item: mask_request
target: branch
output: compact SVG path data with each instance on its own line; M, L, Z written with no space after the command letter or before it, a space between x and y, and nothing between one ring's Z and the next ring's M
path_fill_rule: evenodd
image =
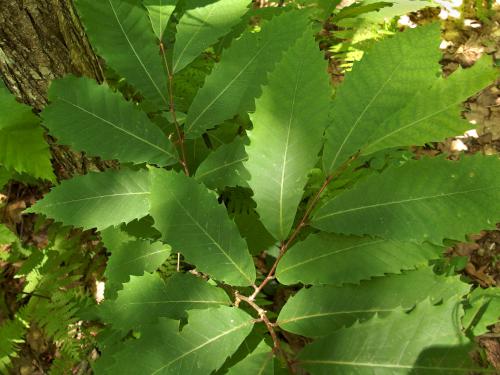
M289 359L286 353L281 346L279 339L274 328L274 324L270 322L270 321L267 315L267 311L258 306L253 300L248 297L242 295L237 291L235 291L235 306L239 307L240 302L243 301L249 305L256 311L260 318L259 321L262 321L266 326L270 334L273 341L273 351L276 355L281 354L286 364L290 374L296 374L295 370L293 367L292 360Z
M168 85L169 105L169 109L176 129L178 141L181 151L181 160L179 161L183 168L186 175L189 176L189 170L187 164L185 152L184 141L184 135L181 129L177 119L175 108L173 88L173 81L174 77L169 68L164 47L163 42L160 41L160 50L161 50L168 77Z
M337 172L328 176L321 187L310 202L302 218L286 242L281 243L279 254L272 266L267 276L259 286L254 286L255 289L252 295L248 298L253 301L254 301L256 297L271 280L275 278L274 274L278 264L300 232L307 224L310 215L320 199L323 192L334 178L344 172L351 163L358 157L359 153L355 155L340 167Z

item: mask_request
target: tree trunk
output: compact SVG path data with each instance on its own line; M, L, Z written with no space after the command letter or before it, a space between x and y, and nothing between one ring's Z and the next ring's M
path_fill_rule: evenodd
M79 76L84 75L102 82L103 76L98 60L93 52L73 6L71 0L0 0L0 75L9 89L23 102L40 111L47 103L47 90L51 80L71 73ZM53 162L54 169L59 179L63 179L95 169L102 169L106 166L97 160L90 160L63 147L52 146Z
M46 103L46 96L48 85L52 79L71 73L78 75L85 75L101 81L102 75L98 61L91 48L73 8L70 0L0 0L0 71L9 89L24 102L40 110Z

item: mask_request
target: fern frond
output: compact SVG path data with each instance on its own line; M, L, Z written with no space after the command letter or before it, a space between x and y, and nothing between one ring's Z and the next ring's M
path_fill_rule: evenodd
M17 352L20 344L24 342L24 335L27 327L25 322L19 318L6 321L0 327L0 374L8 373L8 370L11 364L11 359L17 357Z

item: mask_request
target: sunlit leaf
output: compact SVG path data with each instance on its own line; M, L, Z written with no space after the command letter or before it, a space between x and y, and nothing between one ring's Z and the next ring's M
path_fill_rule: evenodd
M262 25L262 31L257 33L245 32L240 39L234 41L228 49L223 52L220 63L216 64L212 72L207 78L204 85L198 92L188 112L185 129L187 138L196 138L206 131L239 113L252 109L255 97L260 93L260 85L265 83L267 76L281 56L284 50L290 46L306 29L307 19L302 12L290 11L275 17Z
M304 34L284 55L271 74L261 96L257 99L255 112L250 115L254 127L249 133L250 145L245 148L249 159L243 163L251 176L249 184L254 193L253 198L257 204L257 211L263 224L276 239L283 240L288 236L308 178L308 173L316 164L323 139L323 134L328 122L328 109L330 101L331 90L328 83L324 58L311 34L311 30L307 28ZM307 95L314 91L314 96Z
M174 251L179 251L185 256L187 261L195 264L200 271L208 273L217 279L233 285L252 285L255 279L255 270L252 259L245 242L241 237L234 222L229 219L225 208L218 203L217 197L204 186L193 179L178 173L155 169L152 173L151 214L155 221L155 226L162 234L162 240L172 246Z
M344 326L349 326L358 320L363 321L371 317L376 313L382 315L402 309L408 310L417 303L428 298L434 303L465 295L471 287L456 277L448 277L434 274L431 268L425 267L417 270L406 272L400 275L391 275L361 282L360 285L346 285L341 287L327 286L316 286L302 290L287 301L278 318L278 323L283 329L298 334L311 337L324 336Z

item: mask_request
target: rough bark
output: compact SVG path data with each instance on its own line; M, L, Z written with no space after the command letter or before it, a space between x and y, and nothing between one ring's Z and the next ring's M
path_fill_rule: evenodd
M46 103L46 94L49 82L55 78L70 73L88 76L102 81L102 75L97 58L93 53L89 43L80 24L70 0L0 0L0 72L9 88L26 103L40 110Z
M98 61L86 37L71 0L0 0L0 75L10 90L23 102L32 106L37 110L41 110L47 103L47 90L51 80L71 73L77 75L85 75L102 82L103 74ZM89 170L103 168L104 164L96 160L90 160L63 147L52 147L53 165L57 176L61 179L67 178L76 173L85 173Z

